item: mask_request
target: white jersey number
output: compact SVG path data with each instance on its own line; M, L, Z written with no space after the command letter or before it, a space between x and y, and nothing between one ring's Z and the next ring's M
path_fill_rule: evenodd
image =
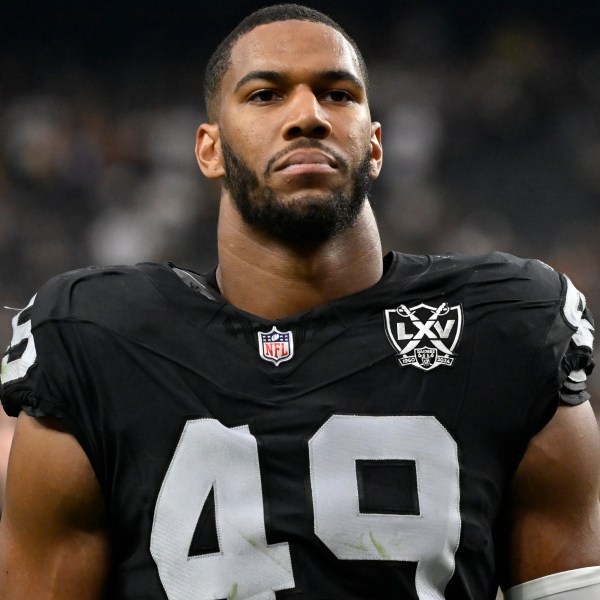
M309 441L310 467L315 533L340 560L416 561L416 589L420 600L444 600L444 590L454 571L454 559L460 536L459 490L459 468L456 444L445 428L433 416L385 416L333 415ZM218 600L275 600L275 591L295 587L288 543L267 545L265 530L257 441L246 426L230 429L212 419L200 419L187 422L161 489L155 510L150 549L169 600ZM416 467L419 514L412 515L360 513L356 460L413 460ZM219 553L190 557L189 551L198 518L212 488L214 492Z
M32 306L35 300L35 295L26 307L21 311L12 319L13 335L10 345L2 360L0 373L1 375L1 381L3 385L16 381L25 377L30 369L35 363L37 357L35 344L31 329L31 320L28 319L23 322L23 313ZM23 349L18 358L10 360L11 353L18 349L22 345Z
M169 600L195 600L236 599L275 600L275 591L295 587L288 544L268 545L266 540L257 444L246 426L232 429L227 428L214 419L190 420L186 425L163 483L155 509L150 548ZM189 557L189 550L199 515L210 492L214 488L217 529L220 552L213 554Z

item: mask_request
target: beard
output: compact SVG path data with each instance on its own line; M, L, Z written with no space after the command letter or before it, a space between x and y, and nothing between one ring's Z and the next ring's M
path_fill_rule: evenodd
M225 186L242 218L246 223L259 231L293 246L314 246L329 240L352 227L356 223L364 203L368 198L371 184L370 173L370 150L359 165L350 175L351 185L348 192L340 186L321 196L308 195L287 202L278 197L267 183L261 185L257 175L231 147L221 138L225 172ZM318 148L334 156L340 168L348 170L346 161L316 140L303 139L295 142L269 160L263 176L267 182L271 167L282 155L299 148Z

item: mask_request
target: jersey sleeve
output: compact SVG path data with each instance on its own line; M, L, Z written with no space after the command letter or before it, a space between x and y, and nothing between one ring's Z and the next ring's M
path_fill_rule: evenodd
M71 358L74 354L73 340L68 338L62 325L69 318L63 318L60 298L65 292L65 277L50 281L34 296L26 307L12 318L13 335L10 344L2 358L0 376L0 395L5 412L11 416L17 416L22 411L34 417L52 416L65 419L65 398L72 393L76 393L75 386L77 379Z
M94 321L93 306L106 306L107 300L99 288L92 285L104 271L91 267L59 275L46 282L25 308L12 318L13 334L11 342L2 358L0 376L0 394L3 407L8 415L17 416L21 411L33 417L54 417L62 420L89 456L93 464L98 460L100 439L95 427L98 416L98 400L95 394L97 384L91 377L97 368L97 358L91 356L95 341L89 334L89 323Z

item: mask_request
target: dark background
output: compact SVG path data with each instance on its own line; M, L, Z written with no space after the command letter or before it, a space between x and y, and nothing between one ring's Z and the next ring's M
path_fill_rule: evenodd
M539 258L568 273L600 315L600 49L600 2L519 1L389 2L307 2L338 20L360 44L372 74L372 116L383 123L384 170L372 193L386 247L409 252L484 252L493 249ZM22 306L45 280L55 273L89 264L129 263L144 260L170 260L201 271L215 264L215 222L219 191L205 182L195 165L193 150L195 130L204 117L201 88L204 63L215 46L244 15L262 4L254 2L152 1L3 1L0 17L0 306ZM9 311L0 321L0 346L9 343ZM599 398L599 374L591 382Z
M134 56L143 60L198 60L202 63L208 52L249 12L268 3L243 0L232 2L208 2L200 0L123 0L119 1L5 0L2 5L2 54L34 62L72 59L75 53L85 66L113 67L125 58ZM340 22L358 41L366 54L376 54L381 50L383 37L395 30L397 22L409 20L416 13L427 15L443 23L443 33L455 52L468 53L478 46L499 26L512 23L528 23L564 38L571 38L586 51L597 47L600 3L588 0L569 1L559 0L516 0L489 2L479 0L371 1L330 0L305 2L310 6L321 10Z

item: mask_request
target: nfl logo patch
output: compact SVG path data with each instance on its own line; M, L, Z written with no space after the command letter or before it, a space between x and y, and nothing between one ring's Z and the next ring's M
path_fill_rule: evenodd
M398 353L397 358L401 366L413 366L425 371L431 370L441 365L452 366L456 357L454 350L460 341L463 325L463 311L460 305L451 306L447 303L443 303L436 307L422 303L416 306L408 307L401 305L394 309L384 310L385 322L385 330L389 341Z
M293 340L293 336L291 331L283 332L280 331L274 326L268 333L258 332L258 344L260 357L265 360L273 363L277 366L281 363L290 360L293 356L294 349Z

